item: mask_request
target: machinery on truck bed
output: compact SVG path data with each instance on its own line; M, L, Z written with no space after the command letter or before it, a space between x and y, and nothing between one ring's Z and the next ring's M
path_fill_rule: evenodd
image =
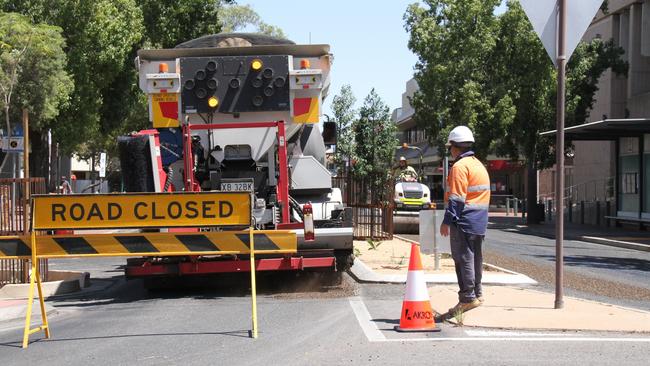
M351 266L353 259L353 227L351 210L344 207L340 190L332 187L331 176L325 165L326 143L335 144L335 133L321 134L318 126L322 104L328 93L332 60L328 45L297 45L290 41L256 34L231 33L206 36L180 44L176 48L139 50L136 64L139 74L139 86L148 98L150 119L153 128L119 138L120 158L125 191L132 192L213 191L249 191L254 195L253 214L256 229L293 230L298 237L298 253L293 255L257 256L258 270L298 270L307 269L344 270ZM201 274L247 270L241 259L235 256L215 257L183 257L137 258L128 261L126 271L128 277ZM324 131L331 132L330 125L325 124Z

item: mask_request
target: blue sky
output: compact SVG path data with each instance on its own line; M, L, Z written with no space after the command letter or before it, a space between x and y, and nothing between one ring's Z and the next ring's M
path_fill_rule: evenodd
M335 58L332 70L332 83L330 94L325 104L324 113L330 113L330 104L334 95L338 94L342 85L350 84L356 97L358 107L373 87L392 110L401 106L401 95L405 88L406 81L412 77L417 58L407 47L408 35L404 28L403 16L408 5L418 1L412 0L393 0L383 1L361 0L334 0L318 2L310 2L291 0L239 0L238 4L250 4L265 22L280 27L291 40L300 44L309 44L311 34L311 43L316 44L324 43L330 45Z

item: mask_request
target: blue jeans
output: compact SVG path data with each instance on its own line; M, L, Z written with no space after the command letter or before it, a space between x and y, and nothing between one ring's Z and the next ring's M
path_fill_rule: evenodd
M459 287L459 301L465 303L471 302L478 297L482 296L482 287L481 283L482 277L482 243L485 235L477 235L466 233L461 230L454 223L450 227L450 245Z

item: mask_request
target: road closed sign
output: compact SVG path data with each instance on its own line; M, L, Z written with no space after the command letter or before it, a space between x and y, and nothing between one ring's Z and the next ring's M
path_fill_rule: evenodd
M108 194L72 195L33 195L35 229L86 229L117 228L185 227L225 226L249 226L251 222L251 193L230 192L226 193L201 192L197 193Z

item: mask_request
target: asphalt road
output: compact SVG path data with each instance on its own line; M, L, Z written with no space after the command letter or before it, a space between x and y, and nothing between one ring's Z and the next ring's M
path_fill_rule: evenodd
M565 240L564 245L565 279L564 278L565 294L627 306L650 310L650 252L639 251L585 242ZM555 240L541 237L497 229L488 229L483 249L485 262L523 273L538 281L544 289L553 292L555 288ZM402 235L413 240L419 240L418 235Z
M140 281L126 281L119 275L122 259L96 259L87 261L77 260L55 261L51 264L60 268L87 267L95 277L113 281L114 285L104 291L47 301L58 311L50 317L53 339L40 341L41 334L32 335L33 342L27 350L19 349L22 336L21 322L0 323L0 365L26 365L46 362L50 365L174 365L178 364L255 365L328 365L463 364L482 365L505 364L559 365L564 364L608 364L645 365L650 351L650 337L624 333L538 332L508 332L499 330L460 328L441 323L439 333L399 334L392 329L398 321L404 290L404 285L358 284L346 275L339 286L321 286L316 275L261 275L259 279L259 339L248 338L251 326L248 276L211 278L211 285L161 291L146 291Z

